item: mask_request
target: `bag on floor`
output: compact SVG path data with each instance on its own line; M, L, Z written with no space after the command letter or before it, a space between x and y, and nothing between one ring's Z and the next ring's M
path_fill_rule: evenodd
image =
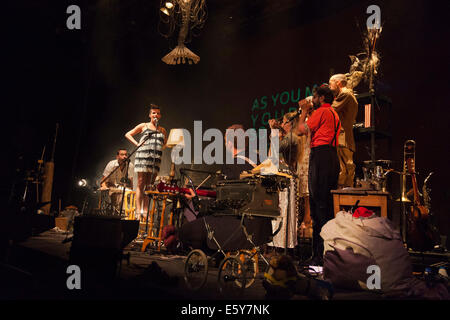
M390 220L376 216L372 211L360 207L353 214L343 211L338 212L335 218L326 223L322 229L321 236L324 240L324 277L329 280L336 286L351 289L356 288L378 290L386 292L402 288L406 282L412 278L412 265L408 253L404 247L400 234L392 225ZM378 280L375 274L379 274Z

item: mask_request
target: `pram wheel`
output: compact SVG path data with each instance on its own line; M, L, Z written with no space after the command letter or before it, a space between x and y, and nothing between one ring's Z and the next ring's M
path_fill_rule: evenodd
M246 278L245 287L246 288L250 287L254 282L259 271L258 264L258 256L256 252L249 250L242 250L238 252L238 257L242 264L245 269ZM241 288L242 284L237 278L236 280L236 284Z
M224 295L229 296L242 294L246 286L246 269L240 260L240 259L234 256L231 256L224 259L221 263L219 267L218 278L219 287L219 291Z
M205 285L207 279L208 269L208 260L205 254L202 250L196 249L189 253L186 259L184 273L184 278L187 285L191 290L197 290L201 288Z

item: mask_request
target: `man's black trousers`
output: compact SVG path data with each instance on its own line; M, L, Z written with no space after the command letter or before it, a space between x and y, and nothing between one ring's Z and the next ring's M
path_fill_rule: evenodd
M340 167L336 149L329 145L317 146L311 149L309 167L308 183L310 202L310 209L313 226L313 256L322 258L323 254L323 240L320 236L320 232L325 223L334 218L334 213L332 196L330 190L336 189L339 175Z

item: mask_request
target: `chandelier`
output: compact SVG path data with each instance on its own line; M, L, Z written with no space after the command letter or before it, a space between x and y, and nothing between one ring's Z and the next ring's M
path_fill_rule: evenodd
M162 58L162 61L167 64L172 65L184 63L195 64L200 61L200 57L194 53L184 45L192 40L192 36L197 36L205 23L207 16L206 0L161 0L160 11L160 18L158 26L158 32L164 37L169 38L173 35L176 29L179 30L177 45L172 51Z

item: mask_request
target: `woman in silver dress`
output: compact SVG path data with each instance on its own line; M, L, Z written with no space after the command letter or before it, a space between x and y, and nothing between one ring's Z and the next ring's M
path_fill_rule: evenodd
M297 204L298 196L298 180L295 176L297 172L298 160L299 155L302 151L300 149L300 139L294 129L297 121L296 112L292 112L284 115L281 123L272 118L268 123L271 129L279 129L279 141L280 164L285 166L294 177L290 179L290 186L279 193L279 200L280 216L277 221L272 221L273 230L277 228L281 218L282 224L282 229L273 238L272 246L279 248L293 248L297 245L297 230L298 208Z
M140 146L136 152L134 168L137 174L136 205L136 215L140 216L148 212L149 198L144 196L145 189L152 185L156 178L159 172L161 163L162 151L165 146L167 139L166 130L158 125L159 121L161 118L161 112L159 106L152 104L151 103L149 115L150 122L142 123L138 125L133 129L127 132L125 136L128 140L136 146ZM143 133L138 143L133 137L134 135Z

